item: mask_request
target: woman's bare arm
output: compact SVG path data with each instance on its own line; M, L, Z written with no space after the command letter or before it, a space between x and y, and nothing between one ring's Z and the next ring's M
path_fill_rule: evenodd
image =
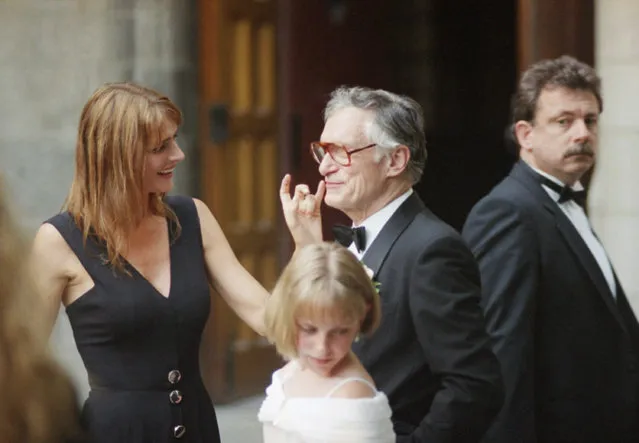
M32 280L41 300L44 305L46 328L49 334L53 329L62 300L70 279L70 274L67 269L71 256L75 257L67 244L55 227L49 224L43 224L37 232L33 242L30 259L30 271Z
M267 290L241 265L234 253L219 224L207 206L202 201L194 199L200 220L205 260L211 283L238 316L257 332L262 335L264 334L264 323L263 316L265 304L269 294Z

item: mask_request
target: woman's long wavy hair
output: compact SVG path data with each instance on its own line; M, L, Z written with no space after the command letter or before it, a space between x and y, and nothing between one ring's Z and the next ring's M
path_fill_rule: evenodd
M71 383L62 370L48 354L46 333L38 328L46 322L41 321L38 310L34 310L39 304L26 276L26 245L11 216L2 183L0 180L0 391L2 395L0 402L0 440L4 443L46 443L79 441L78 406Z
M91 235L107 246L107 263L126 273L123 257L127 247L129 235L146 215L159 215L171 219L177 231L172 234L179 235L180 227L177 218L165 202L163 194L145 194L143 187L145 156L161 143L163 127L168 118L178 126L182 123L182 113L170 99L154 90L131 83L107 83L96 90L84 107L80 118L76 149L76 165L75 176L64 208L70 212L83 232L85 240Z

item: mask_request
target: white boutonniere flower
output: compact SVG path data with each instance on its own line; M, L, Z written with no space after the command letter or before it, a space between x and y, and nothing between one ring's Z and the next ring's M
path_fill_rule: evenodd
M372 280L374 276L374 274L373 270L369 268L369 267L364 264L363 265L364 269L370 279Z
M371 269L363 263L362 264L362 265L369 278L370 278L376 291L379 293L380 289L381 283L375 280L374 277L374 273L372 269Z

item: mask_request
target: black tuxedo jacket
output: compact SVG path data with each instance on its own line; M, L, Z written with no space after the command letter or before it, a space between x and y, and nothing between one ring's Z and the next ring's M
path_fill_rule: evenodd
M378 330L369 338L363 338L354 345L354 350L381 390L388 396L393 413L393 420L398 442L449 443L477 443L498 412L503 400L503 387L497 359L491 350L480 305L479 271L472 255L459 234L426 209L417 195L413 193L388 221L363 257L363 262L375 272L375 279L381 283L382 321Z
M621 286L617 283L616 301L595 259L570 220L540 185L537 174L521 160L506 178L473 208L463 229L463 235L477 258L482 278L484 310L494 349L500 361L506 387L505 406L484 440L488 443L626 443L639 441L637 423L639 328Z

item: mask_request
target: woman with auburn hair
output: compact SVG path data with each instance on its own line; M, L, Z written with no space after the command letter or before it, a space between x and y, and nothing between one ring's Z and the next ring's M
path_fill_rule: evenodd
M25 246L10 214L3 190L3 185L0 181L0 391L3 397L0 403L0 440L5 443L59 443L80 442L79 417L75 394L69 380L58 365L50 358L46 348L47 339L39 328L42 323L34 310L34 294L30 289L25 278Z
M203 202L189 197L165 195L172 189L174 169L185 158L175 138L183 117L177 107L166 97L150 89L129 83L111 83L99 88L87 102L81 114L76 151L76 173L63 212L51 218L40 227L35 239L33 253L36 280L49 312L48 328L52 328L60 302L65 305L78 349L88 373L91 390L82 412L91 443L166 443L173 441L212 443L220 441L214 409L200 375L199 350L202 333L210 312L209 282L240 317L260 334L263 328L263 310L268 293L239 263L214 216Z

